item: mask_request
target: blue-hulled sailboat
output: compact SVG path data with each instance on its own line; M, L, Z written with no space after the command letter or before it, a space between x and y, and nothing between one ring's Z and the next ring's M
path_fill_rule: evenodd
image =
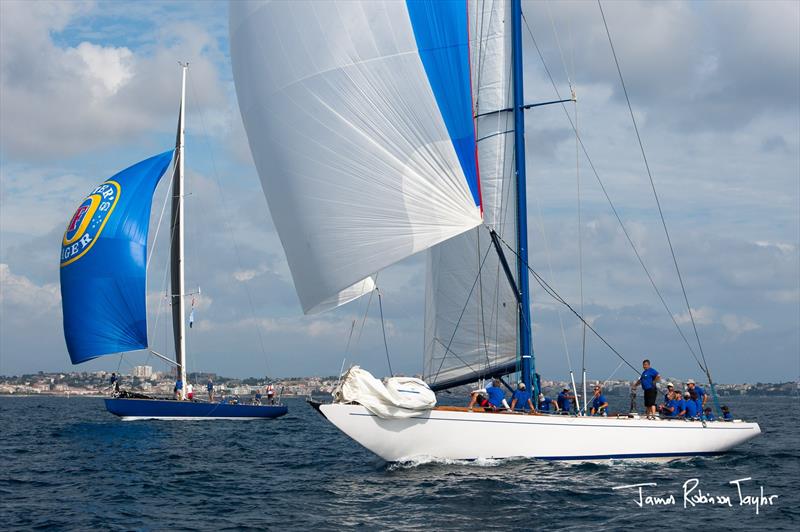
M186 329L184 271L184 122L187 65L183 65L181 99L177 136L175 148L140 162L118 173L95 188L81 203L70 219L62 240L60 263L60 275L65 339L72 363L78 364L101 356L148 348L146 312L146 281L147 243L152 197L161 178L173 161L170 262L173 331L176 357L174 361L152 351L175 366L177 379L186 384ZM123 392L105 400L107 410L125 420L148 419L252 419L275 418L288 413L285 404L251 405L187 400L185 385L173 400Z

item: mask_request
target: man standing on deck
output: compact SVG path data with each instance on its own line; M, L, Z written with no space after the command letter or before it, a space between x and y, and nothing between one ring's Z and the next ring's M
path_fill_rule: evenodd
M207 389L209 400L209 402L213 402L214 398L214 385L212 380L209 376L207 383Z
M644 394L644 402L647 416L655 417L656 412L657 392L656 382L660 381L660 375L655 369L651 367L649 359L645 359L642 364L643 366L643 371L640 378L634 383L637 385L641 384Z

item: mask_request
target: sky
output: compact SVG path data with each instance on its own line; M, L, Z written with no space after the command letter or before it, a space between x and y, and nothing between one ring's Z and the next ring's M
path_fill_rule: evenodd
M180 87L179 61L190 62L187 96L187 287L200 286L195 323L188 335L189 369L231 376L336 375L343 365L360 364L377 375L388 373L378 311L361 300L324 314L303 316L251 156L236 101L229 57L226 4L214 2L58 2L0 1L0 375L48 371L126 370L144 362L164 371L164 364L143 352L98 359L71 367L63 338L58 263L59 240L76 206L95 185L130 165L173 146ZM720 382L772 382L798 379L800 372L800 2L610 2L603 6L711 373ZM525 18L562 96L569 93L569 80L576 87L580 133L591 159L674 317L690 341L695 339L596 2L542 2L523 2ZM584 157L579 158L585 314L588 321L635 367L646 355L662 373L680 378L699 377L699 368L635 258ZM575 137L560 106L529 110L526 121L530 263L568 302L579 302L578 207ZM418 374L422 369L425 262L423 253L391 267L380 274L389 353L395 373ZM581 325L535 286L533 294L534 347L538 371L547 379L562 379L581 366ZM163 301L166 251L162 237L154 239L148 285L150 346L161 353L173 353ZM525 95L529 102L553 100L556 96L529 34L525 36ZM599 340L588 338L585 361L591 379L634 377ZM152 228L156 226L166 193L166 179L154 194Z

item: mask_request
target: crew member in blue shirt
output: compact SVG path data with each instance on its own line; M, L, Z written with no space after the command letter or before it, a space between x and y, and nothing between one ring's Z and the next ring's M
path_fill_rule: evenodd
M657 399L657 389L656 384L660 379L660 375L655 369L651 367L649 359L645 359L642 364L643 368L643 372L635 384L637 385L641 384L644 394L644 402L647 416L655 416Z
M678 404L675 398L678 392L672 392L668 397L665 403L660 406L659 410L661 417L673 417L677 415L678 411Z
M721 408L723 415L723 420L726 421L733 421L733 417L727 406L722 406Z
M697 401L699 410L701 411L705 408L705 404L707 399L707 395L704 389L696 385L694 379L689 379L687 382L687 388L689 392L695 392L697 395Z
M595 386L593 398L591 403L592 405L590 412L591 415L607 415L608 402L605 397L602 393L600 386Z
M258 390L256 390L254 404L258 405L262 405L261 404L262 395L260 389Z
M710 407L706 407L704 411L704 419L707 421L713 421L716 419Z
M569 414L572 410L572 401L575 400L575 396L570 393L568 388L563 388L561 392L557 395L557 405L562 413Z
M214 398L214 385L212 380L209 376L207 383L207 390L209 398L209 402L213 402Z
M701 410L699 410L696 395L693 396L691 392L687 391L684 394L684 417L687 419L693 419L698 417Z
M558 406L557 401L545 396L543 393L540 393L538 399L539 406L538 408L540 412L545 412L558 411L559 407Z
M534 407L531 398L531 394L527 391L524 383L520 382L518 385L518 389L513 393L511 405L512 410L522 411L526 409L526 407L533 411Z
M175 383L173 391L174 391L174 395L176 400L179 400L181 397L181 392L183 388L183 381L179 378L178 378Z
M499 379L494 379L492 385L480 390L472 392L470 402L468 406L470 410L474 407L476 403L480 406L487 408L492 408L493 410L510 408L505 398L505 391L501 388L502 384Z

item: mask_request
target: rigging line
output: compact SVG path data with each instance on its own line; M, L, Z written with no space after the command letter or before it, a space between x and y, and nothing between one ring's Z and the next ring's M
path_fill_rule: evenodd
M358 335L356 338L354 349L360 345L361 338L365 325L371 303L374 295L377 289L377 284L378 276L379 272L374 275L373 282L375 288L371 290L364 313ZM349 341L348 344L349 347Z
M652 276L644 263L642 258L606 189L580 135L577 137L584 155L616 219L635 255L639 263L642 267L651 285L687 347L705 373L705 369L698 359L694 350L677 322L674 315L665 301ZM556 94L559 99L561 98L560 93L556 85L528 23L523 13L523 19L545 70ZM573 130L577 133L577 129L574 124L565 105L562 105L565 115Z
M622 366L624 362L620 362L620 363L603 382L602 386L600 387L604 388L611 379Z
M164 269L164 273L161 285L161 289L164 293L164 297L160 299L156 311L155 320L151 330L151 334L155 335L160 318L164 302L171 293L171 288L167 290L167 278L170 272L171 252L171 247L174 240L176 227L171 224L170 234L170 238L166 255L166 263ZM172 194L174 179L170 179L170 183L165 198L165 206L167 200L172 198ZM153 244L153 248L155 248L156 237L154 237ZM156 254L151 253L150 259ZM173 300L170 297L170 306ZM165 326L165 331L168 329Z
M550 19L552 29L559 53L564 71L569 87L572 88L572 80L567 68L567 65L562 48L553 16L550 7L550 0L545 3L548 15L549 21Z
M492 247L488 245L486 252L479 266L478 273L472 285L458 319L453 330L453 332L448 343L445 347L445 355L443 356L438 369L432 380L435 382L442 369L443 365L448 353L452 352L450 348L455 337L457 331L465 312L471 298L471 296L479 279L485 262ZM459 356L454 353L455 356L461 360Z
M575 137L577 206L578 238L579 278L579 286L580 310L581 314L585 314L583 256L583 238L582 215L581 181L580 170L580 153L579 138L578 103L573 90ZM587 399L586 387L586 328L584 324L581 329L581 357L582 379L584 390L584 403Z
M155 242L158 236L159 232L161 226L167 203L171 196L172 180L170 180L170 183L167 188L167 194L165 194L164 200L159 218L155 232L153 238L153 242ZM145 272L148 273L153 254L151 253L148 257L146 264Z
M549 241L544 223L544 218L539 195L534 195L536 198L537 209L540 220L540 228L545 249L548 267L551 279L555 278L553 271L552 264ZM559 319L562 341L565 355L570 373L574 372L571 362L571 357L566 336L561 309L557 307L557 312Z
M385 328L385 324L383 311L382 306L382 296L380 291L376 286L376 291L378 295L379 308L380 312L381 324L385 349L389 371L390 376L393 377L394 376L391 364Z
M481 328L484 351L486 358L487 367L491 365L486 329L485 307L483 303L483 276L479 273L478 300L478 307L480 311L480 315L475 317ZM475 228L476 234L476 259L480 258L480 226Z
M220 181L214 154L211 148L208 131L205 125L204 114L200 106L197 104L197 110L208 149L208 154L211 160L215 182L219 191L223 212L224 223L229 233L233 237L229 239L233 245L239 269L242 270L242 262L238 244L234 233L231 229L229 222L227 201ZM265 369L269 374L269 363L262 335L261 325L255 314L255 310L250 291L245 289L245 292L251 314L257 333L265 365ZM190 79L189 85L195 102L199 102L193 83Z
M619 62L615 50L602 6L600 0L597 0L599 8L624 94L629 112L648 176L653 194L658 210L662 224L682 291L700 353L703 359L703 365L701 365L709 379L709 383L713 388L710 373L691 307L688 298L685 286L667 226L650 167L645 152L644 146L634 114Z
M524 266L533 276L536 281L545 291L549 295L558 302L565 306L590 330L618 357L638 375L640 373L638 369L632 365L595 329L565 300L559 295L557 291L542 278L527 262L523 262ZM511 245L498 235L498 239L520 260L522 259L514 248Z
M465 367L471 370L476 373L480 373L480 371L474 367L468 362L459 356L456 352L449 348L438 338L434 338L434 341L440 344L445 350L445 355L443 355L442 360L446 357L448 353L464 364ZM435 378L437 378L439 373L431 380L435 383ZM487 371L488 374L488 368Z

